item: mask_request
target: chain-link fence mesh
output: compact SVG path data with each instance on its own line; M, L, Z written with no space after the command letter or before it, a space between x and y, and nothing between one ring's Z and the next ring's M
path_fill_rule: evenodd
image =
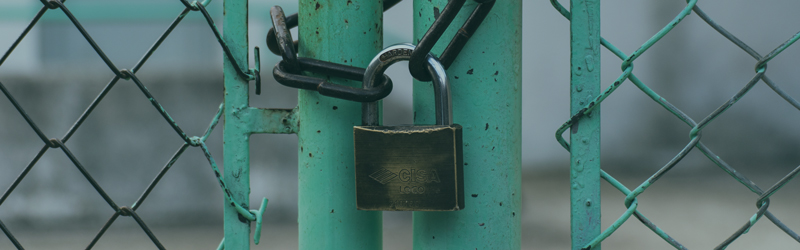
M734 168L701 142L702 130L732 106L759 82L763 82L779 96L795 108L800 110L800 103L781 89L776 83L767 76L767 63L777 56L800 38L799 32L764 56L760 54L717 23L697 5L697 0L690 0L675 18L631 54L627 55L605 39L601 38L601 45L606 48L622 60L622 73L611 85L574 115L556 131L556 139L565 149L570 150L570 145L562 136L578 119L588 114L615 91L620 85L628 80L654 101L690 127L690 141L669 161L654 174L638 186L631 190L606 172L601 170L601 177L626 196L623 203L627 209L621 216L599 235L581 249L594 249L632 216L636 218L656 234L677 249L688 249L656 225L639 211L637 197L672 169L691 151L696 149L703 153L710 161L758 196L754 214L749 218L741 218L745 223L740 228L731 230L731 235L714 249L724 249L741 236L749 231L753 225L765 216L790 237L800 243L800 236L779 220L777 216L769 212L770 197L783 187L800 172L800 166L797 167L767 189L763 189ZM650 88L633 73L633 62L665 36L690 13L694 13L720 34L755 59L755 74L736 94L698 122L676 107ZM556 0L551 0L552 5L567 19L571 20L571 13Z
M557 140L569 151L569 145L561 135L572 126L575 121L596 107L608 97L623 83L628 80L654 101L690 127L690 141L668 162L639 186L629 189L605 171L601 171L601 177L625 195L624 204L628 209L618 219L597 237L583 248L590 249L597 246L632 216L636 218L676 249L687 249L680 242L658 227L638 210L638 202L636 198L673 168L691 151L696 149L706 155L710 161L758 196L752 218L742 218L743 226L731 232L731 236L718 245L717 249L724 249L747 231L764 216L796 241L800 242L800 236L788 227L769 211L769 198L800 172L799 166L767 189L763 189L723 160L701 141L702 130L732 106L759 82L763 82L781 98L800 111L800 103L781 89L776 83L767 76L767 63L799 39L798 33L763 56L715 22L698 7L696 0L691 0L676 18L633 53L627 55L606 40L601 38L601 44L621 59L623 72L614 83L576 114L557 131ZM9 56L47 11L59 9L79 31L93 49L115 75L62 137L54 138L45 135L0 80L0 89L30 127L44 144L33 159L25 167L0 198L0 207L49 149L60 149L111 208L114 213L89 243L86 249L91 249L110 227L120 216L132 218L159 249L165 249L156 236L151 232L144 220L137 215L137 210L166 173L189 147L200 147L218 178L219 173L214 160L204 143L219 120L222 108L216 113L205 133L200 136L188 136L170 116L139 79L136 74L170 34L191 11L202 14L228 58L231 52L204 7L209 1L191 3L181 0L185 7L152 46L130 70L117 68L69 10L62 0L42 0L43 6L22 33L0 59L0 68ZM70 152L67 142L91 114L120 79L132 81L162 116L168 124L184 142L133 204L129 206L119 206L103 189L81 163L79 159ZM633 73L633 62L666 35L688 15L693 12L720 34L755 59L755 74L737 93L709 115L697 122L651 89ZM233 203L245 219L259 221L267 203L263 202L260 211L249 211L234 201ZM258 81L258 70L244 70L237 61L232 61L239 77ZM25 248L15 237L13 231L0 221L0 229L17 249ZM572 15L556 0L550 0L554 7L568 20ZM225 186L220 177L220 184L224 190Z
M65 4L66 0L41 0L43 5L24 30L0 59L0 67L4 63L47 11L60 9L113 73L114 77L108 83L62 137L58 138L49 137L41 130L10 91L0 81L0 90L44 144L37 154L27 165L0 198L1 206L14 191L42 157L51 149L60 149L100 196L114 212L108 220L85 248L90 250L120 216L132 218L159 249L164 249L158 238L149 228L143 219L137 215L137 211L151 192L173 165L189 147L198 147L203 151L222 189L227 203L235 207L243 219L256 222L255 240L257 244L260 233L262 215L266 206L266 198L258 211L253 210L249 211L231 198L214 159L206 146L206 141L217 124L222 113L222 104L203 135L199 136L191 136L187 135L139 79L136 74L171 33L191 11L200 12L206 20L227 58L232 58L231 51L205 8L211 0L206 0L200 3L196 1L191 3L186 0L179 0L185 7L177 16L168 27L130 70L117 67L106 55ZM101 103L104 98L121 79L132 81L184 143L158 173L136 201L131 206L120 206L109 196L76 156L69 149L67 142ZM259 71L258 48L256 48L256 70L242 70L234 59L232 63L237 70L236 74L244 79L253 80L260 84ZM17 249L25 249L15 236L13 231L0 220L0 229Z

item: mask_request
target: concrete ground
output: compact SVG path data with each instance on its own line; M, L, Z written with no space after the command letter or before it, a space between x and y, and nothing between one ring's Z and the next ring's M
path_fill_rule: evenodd
M690 249L712 249L745 223L756 212L755 201L758 198L726 175L713 173L707 178L674 175L668 175L652 186L639 198L640 210L657 225ZM542 250L570 249L568 173L564 172L526 174L523 186L522 248ZM153 231L167 249L215 249L222 237L222 227L217 225L179 227L152 227ZM98 229L82 230L61 230L17 231L13 232L27 249L84 249ZM674 249L646 228L636 218L631 218L603 243L604 249ZM781 231L764 217L750 231L732 244L728 249L800 249L800 245ZM156 249L145 234L130 223L121 223L112 227L93 249ZM399 212L386 212L384 227L384 249L391 250L411 249L411 213ZM800 184L790 183L772 198L770 210L790 227L800 230L800 216L797 212L800 202L797 195ZM295 224L265 224L261 244L251 249L297 249L297 228ZM603 227L607 227L623 213L623 196L607 184L602 184ZM764 189L768 188L767 183L775 182L783 176L777 173L773 175L759 175L752 179ZM630 188L643 181L647 176L618 176L620 181ZM14 249L4 236L0 241L0 249Z

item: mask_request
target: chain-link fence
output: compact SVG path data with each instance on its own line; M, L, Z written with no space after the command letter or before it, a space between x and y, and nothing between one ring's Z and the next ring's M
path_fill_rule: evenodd
M730 108L758 83L762 82L772 89L777 96L783 99L795 108L800 110L800 103L784 91L771 79L767 76L767 63L789 47L800 38L800 32L794 35L771 51L764 57L716 22L697 5L697 0L690 0L675 18L631 54L627 55L607 40L600 38L600 44L622 60L622 74L606 89L587 103L579 103L583 107L556 131L556 139L568 152L572 146L564 139L563 134L572 127L575 133L577 122L585 117L591 117L591 112L623 83L629 80L646 95L689 127L690 141L669 161L654 174L638 186L631 190L605 171L600 170L600 177L626 196L623 202L627 210L615 221L598 235L591 238L587 245L573 246L573 249L593 249L610 236L632 216L636 217L643 224L676 249L688 249L679 240L672 237L639 211L637 197L671 170L691 151L696 149L703 153L711 162L758 196L756 200L755 213L749 218L740 218L745 223L739 229L731 229L731 235L714 249L724 249L748 231L764 216L794 240L800 242L800 236L786 225L780 221L778 217L769 211L770 197L783 187L800 172L800 167L796 168L765 190L760 187L715 153L701 141L702 132L708 125ZM633 74L633 64L639 57L666 35L690 13L695 14L721 35L755 59L755 74L737 93L712 112L697 122L657 93ZM556 0L551 0L552 5L568 20L572 20L572 13ZM573 208L572 218L580 217ZM586 206L590 206L590 201L586 201ZM577 229L573 227L573 236ZM573 162L573 170L577 163Z
M205 156L223 191L226 201L237 209L241 220L256 221L255 241L257 244L261 226L261 217L266 207L266 199L264 199L259 210L248 210L233 199L224 182L215 161L206 145L206 141L219 121L223 109L222 104L214 116L210 111L211 121L205 132L199 136L188 136L152 94L136 74L186 16L193 12L204 17L227 58L232 58L231 50L224 40L205 7L211 1L196 2L180 1L185 7L182 11L176 10L177 16L134 66L130 69L119 68L114 64L72 13L63 0L41 0L43 5L24 30L0 59L1 67L28 34L37 24L46 12L60 10L80 33L113 74L114 76L62 137L51 137L45 134L8 89L0 81L0 89L20 115L41 140L44 144L33 159L23 168L21 172L0 198L1 206L37 164L42 157L51 149L59 149L63 153L114 212L85 248L90 250L120 216L133 219L158 249L164 249L157 236L150 230L145 221L136 212L167 172L189 147L199 147ZM76 156L71 152L67 142L82 125L120 80L132 81L183 142L171 158L155 176L137 200L131 206L120 206L108 194ZM237 70L237 75L243 79L255 80L257 88L260 83L258 49L255 49L256 69L242 70L236 60L230 61ZM18 250L25 248L16 238L13 230L0 221L0 227L5 235ZM3 119L17 119L8 117Z
M758 196L752 217L740 218L745 225L737 229L731 229L731 236L719 245L718 249L725 248L750 229L756 223L765 216L793 239L800 242L800 237L769 211L769 198L788 183L800 171L800 167L794 169L783 178L766 189L761 188L716 154L700 140L702 132L710 123L723 114L759 82L763 82L779 96L794 107L800 110L800 103L780 88L766 73L766 64L800 38L798 33L763 57L749 46L716 23L696 5L697 1L692 0L676 18L632 54L627 55L603 38L600 43L623 61L623 72L609 88L591 100L557 131L558 142L568 150L570 146L562 135L579 120L590 112L608 97L621 85L629 80L646 95L689 127L690 141L681 149L675 149L676 155L653 175L636 188L627 187L603 170L599 176L627 196L622 203L628 209L616 221L589 243L580 247L588 249L598 246L632 216L636 218L676 249L686 249L679 239L672 238L667 232L656 226L659 222L650 220L641 213L637 197L668 172L672 171L687 154L696 149L708 157L710 161ZM142 229L158 248L164 249L156 234L147 227L148 219L138 216L137 211L173 165L189 147L199 147L208 160L214 173L219 176L215 162L205 143L221 115L221 110L214 115L209 109L208 115L212 120L205 133L198 136L187 135L160 104L136 74L157 50L162 43L187 15L202 16L208 22L211 32L215 35L226 58L230 58L231 52L205 8L209 1L194 3L182 0L185 8L180 13L176 10L177 17L138 62L129 70L115 66L80 23L71 13L63 0L42 0L43 6L27 27L0 59L0 68L47 11L61 12L81 34L114 76L63 136L56 138L46 135L39 127L36 120L29 116L24 106L17 102L19 95L9 91L0 78L0 89L18 112L18 117L4 118L24 120L44 144L27 166L18 166L22 171L0 198L0 207L17 188L45 154L51 149L59 149L72 163L77 170L110 207L113 214L92 239L87 239L89 249L93 247L119 217L130 217ZM67 142L84 123L120 79L132 82L151 103L183 143L133 204L129 206L119 206L82 164L80 158L71 153ZM724 37L755 59L755 74L736 94L717 109L698 122L673 105L633 74L633 63L691 13L694 13ZM262 203L261 211L249 211L234 200L233 206L237 207L243 219L259 221L266 203ZM232 61L239 77L257 81L259 72L242 68L242 62ZM25 248L15 237L15 230L0 222L0 228L17 249ZM569 20L572 16L557 0L550 0L556 9ZM225 185L220 177L220 185L225 191Z

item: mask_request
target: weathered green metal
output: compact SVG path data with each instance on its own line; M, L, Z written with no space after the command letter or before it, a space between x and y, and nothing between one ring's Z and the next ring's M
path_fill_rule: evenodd
M325 97L314 91L299 90L297 117L298 121L299 161L298 229L299 233L299 250L337 249L382 249L382 213L377 211L360 211L356 209L353 143L353 126L361 124L361 103ZM299 55L339 63L361 67L366 67L370 61L382 48L382 1L366 0L339 1L335 0L301 0L299 4ZM361 87L362 82L331 80L354 87Z
M521 0L497 1L486 19L448 70L447 75L450 81L454 122L463 126L463 145L465 204L465 210L453 212L414 212L413 221L414 249L520 249L521 130L521 17ZM447 0L414 0L414 41L420 39L430 26L440 10L447 4ZM414 81L414 108L416 124L434 124L434 106L431 83ZM434 55L440 53L477 5L475 1L468 1L433 50Z
M574 123L571 128L570 137L571 154L570 161L571 169L570 173L571 193L571 241L573 250L581 249L601 233L600 183L601 179L600 160L600 108L595 108ZM600 0L571 0L570 5L572 16L572 20L570 24L571 36L571 80L570 89L571 97L570 114L573 115L579 112L600 93Z
M577 228L574 220L590 220L594 217L583 217L587 211L572 209L573 229L573 248L580 247L580 249L597 249L602 241L610 235L634 214L650 229L678 249L685 249L682 245L673 239L644 216L636 210L638 204L636 197L654 182L673 167L696 145L700 145L701 151L705 151L699 141L698 131L708 122L739 99L736 96L728 103L697 124L646 86L632 73L634 60L640 56L670 31L686 16L694 9L697 0L689 0L685 8L668 24L629 56L625 54L601 37L599 39L600 43L623 60L622 67L623 72L616 81L600 94L599 93L587 103L573 97L572 117L558 129L556 136L558 141L565 149L570 150L572 156L576 157L576 152L571 150L572 144L579 140L574 140L568 145L561 135L569 128L575 128L580 125L581 119L592 116L601 102L617 89L625 79L629 79L638 87L657 102L688 124L694 127L690 133L692 139L686 147L675 157L661 169L633 191L629 191L606 173L599 169L601 176L621 191L626 194L625 205L628 209L601 234L588 242L583 247L577 246L575 240L576 232L583 230L580 226L589 222L579 223ZM559 4L557 0L551 0L553 6L575 25L572 14ZM573 61L573 77L583 74ZM755 70L760 74L764 74L762 65L760 61ZM739 234L735 234L722 245L728 245ZM572 171L573 177L582 181L586 176L575 176L576 171ZM575 48L573 42L573 60L580 60L574 55L579 48ZM599 150L599 140L590 146ZM580 41L584 38L576 38L573 30L572 41ZM580 197L573 197L574 206L580 201ZM573 195L584 196L587 193L573 192ZM587 33L578 29L578 35L584 35ZM594 173L586 173L591 180ZM573 170L575 168L577 161L572 161ZM576 108L576 102L584 106ZM594 25L594 21L590 20L587 24ZM584 170L578 163L578 170ZM592 38L590 44L598 39ZM740 92L741 96L748 88ZM581 12L586 17L591 15ZM580 8L576 11L586 11ZM571 140L577 137L571 136ZM713 161L715 157L709 157ZM749 228L752 223L745 227ZM579 142L586 142L584 139ZM595 154L599 157L599 152ZM758 74L756 78L760 78ZM577 88L573 93L577 92ZM579 184L583 182L575 182Z
M250 129L249 122L238 115L249 106L249 84L247 79L242 79L230 60L236 60L242 67L247 68L248 62L248 0L225 0L223 4L224 8L223 37L235 58L224 57L224 101L223 148L224 167L223 178L232 197L244 207L249 207L250 180L249 169L249 143ZM226 200L223 204L224 208L224 248L231 250L245 250L250 248L250 221L242 217L237 209Z
M253 133L289 134L296 133L296 128L297 120L295 119L296 109L267 109L250 107L250 108L243 110L241 114L244 118L242 119L249 121L249 130Z

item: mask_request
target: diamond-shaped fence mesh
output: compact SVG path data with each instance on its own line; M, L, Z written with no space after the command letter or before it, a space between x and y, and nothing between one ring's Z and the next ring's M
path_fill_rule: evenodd
M760 187L712 151L701 139L703 130L734 105L758 83L763 82L781 98L800 111L800 103L780 88L767 74L767 63L800 39L799 32L763 56L718 24L697 5L697 0L690 0L682 11L669 23L629 56L602 37L600 44L622 60L622 74L605 90L575 114L556 131L556 139L568 152L571 147L562 135L581 118L589 113L613 93L622 84L629 81L646 95L689 127L690 141L681 149L676 149L675 156L641 184L631 189L601 169L601 177L627 197L622 202L627 209L622 215L599 235L582 248L591 250L609 237L624 223L633 216L676 249L687 249L679 241L660 228L637 209L639 204L637 198L662 177L676 167L691 150L698 150L723 171L758 196L752 217L740 218L744 224L739 229L731 229L731 235L715 248L724 249L753 227L753 225L765 217L794 240L800 242L800 235L780 221L778 217L769 211L770 198L800 173L800 165L766 189ZM65 4L66 0L41 0L43 5L29 24L0 59L0 68L46 12L60 10L81 34L114 75L108 83L62 137L51 137L45 134L8 89L0 82L0 90L44 144L39 151L0 197L0 207L46 153L63 153L76 169L102 198L114 213L85 247L90 250L120 216L132 218L159 249L164 249L157 236L149 229L145 220L138 215L137 211L165 174L190 146L200 148L206 157L213 172L218 179L226 199L237 209L242 218L257 222L255 236L260 235L261 218L267 203L263 201L259 210L249 210L230 197L213 157L206 146L206 141L218 122L222 111L222 105L213 117L205 133L199 136L188 136L151 93L137 76L137 72L157 50L162 43L190 12L203 16L227 57L232 58L231 51L205 8L209 1L191 3L186 0L179 0L185 7L167 28L131 69L118 68L107 56ZM76 156L69 150L68 141L120 80L132 81L183 142L175 153L131 206L120 206L104 190ZM697 121L658 94L633 73L633 63L644 53L666 35L690 13L694 13L725 38L755 59L755 72L752 78L733 96L708 115ZM246 70L235 60L231 61L239 76L244 79L259 81L259 64L257 56L255 70ZM9 228L0 219L0 229L16 248L25 249L14 235L13 229ZM552 5L567 19L571 19L571 13L556 0L551 0ZM378 180L385 176L372 176Z
M716 22L697 5L697 0L690 0L680 13L670 22L631 54L627 55L607 40L600 38L601 45L606 48L622 60L622 73L611 85L574 115L557 130L556 135L557 140L566 150L570 151L570 145L562 135L581 118L587 115L614 92L624 82L629 81L654 101L688 126L691 139L682 149L678 150L674 157L650 177L638 186L630 189L602 169L600 173L602 178L626 196L623 202L627 210L612 224L581 249L593 249L610 236L624 223L633 216L676 249L688 249L679 240L672 237L639 211L637 197L671 170L676 167L689 152L696 149L703 153L711 162L758 196L755 203L754 214L748 218L740 218L744 223L739 229L731 229L731 235L714 249L724 249L741 236L749 231L753 225L765 217L793 239L800 243L800 236L786 225L780 221L778 217L769 211L770 197L794 178L800 171L800 165L765 190L757 185L716 154L701 141L702 132L708 125L723 114L759 82L763 82L781 98L800 111L800 103L781 89L776 83L767 76L767 63L800 39L800 33L797 33L768 53L764 57ZM673 105L649 87L633 73L633 64L639 57L666 35L690 13L694 13L725 38L755 59L755 74L736 94L698 122ZM556 0L551 0L552 5L568 20L572 19L571 12Z
M189 147L196 147L202 150L219 182L226 200L237 209L242 218L256 222L255 240L257 244L261 225L261 217L266 207L266 198L258 211L248 210L230 196L216 163L208 149L205 142L217 124L222 113L222 104L212 119L204 134L200 136L191 136L187 135L139 79L136 73L157 50L162 43L190 12L200 12L207 22L211 31L216 37L223 51L229 58L233 58L229 49L205 7L211 0L190 3L185 0L179 0L185 7L182 11L176 10L177 16L168 27L130 70L117 67L106 55L101 47L96 44L91 35L83 27L77 18L71 13L64 0L41 0L43 6L24 30L0 59L0 67L4 63L46 12L60 10L77 29L97 54L115 75L62 137L57 138L46 135L18 102L14 95L0 81L0 90L44 144L36 155L21 172L0 198L0 207L19 185L42 157L51 149L60 150L103 199L114 213L85 248L90 250L120 216L132 218L159 249L164 249L158 238L148 227L145 221L136 212L143 204L145 200L166 173ZM160 114L166 122L184 142L133 204L129 206L119 206L104 190L76 156L70 150L67 142L99 105L120 79L132 81ZM242 70L234 59L232 62L238 75L245 79L258 81L258 59L256 56L256 70ZM17 249L25 248L15 237L13 231L0 220L0 229Z

